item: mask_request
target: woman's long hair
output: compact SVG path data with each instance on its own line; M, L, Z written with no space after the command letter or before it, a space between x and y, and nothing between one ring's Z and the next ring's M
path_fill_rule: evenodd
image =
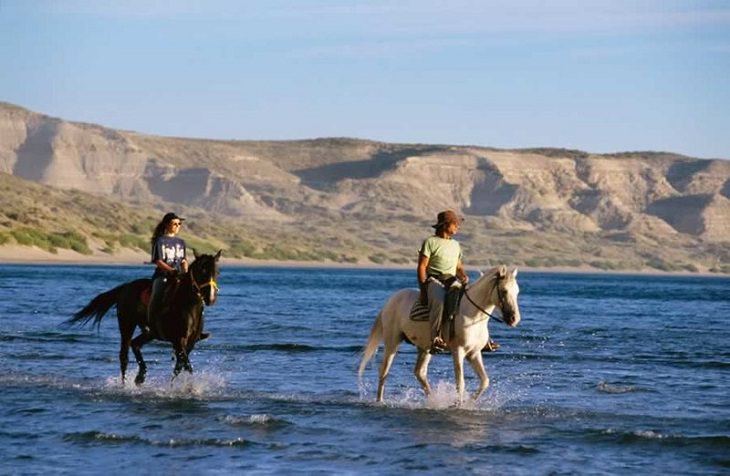
M163 235L164 235L167 229L169 224L173 218L166 219L167 215L158 223L155 229L152 236L151 241L151 245L154 247L158 238Z

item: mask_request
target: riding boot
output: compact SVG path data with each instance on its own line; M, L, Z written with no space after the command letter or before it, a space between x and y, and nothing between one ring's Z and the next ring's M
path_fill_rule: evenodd
M489 339L486 344L482 350L482 352L494 352L500 348L500 345L491 339Z

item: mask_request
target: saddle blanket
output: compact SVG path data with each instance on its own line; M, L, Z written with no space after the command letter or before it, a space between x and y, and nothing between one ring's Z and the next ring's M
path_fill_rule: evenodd
M140 297L139 295L140 300L145 306L149 306L149 305L151 298L151 284L150 286L146 286L140 293Z
M414 304L410 312L409 316L411 320L418 321L429 321L429 310L428 306L424 306L417 300Z

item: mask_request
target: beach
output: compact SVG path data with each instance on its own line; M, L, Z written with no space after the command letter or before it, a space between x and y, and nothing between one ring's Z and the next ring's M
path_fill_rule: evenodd
M51 253L40 248L15 245L0 246L0 264L80 265L107 265L132 266L150 264L147 253L126 248L113 254L99 252L89 255L84 255L68 249L58 249L56 253ZM221 264L225 266L242 267L269 267L355 269L381 269L385 270L416 269L415 257L413 264L375 263L344 263L328 261L263 260L247 258L236 258L226 257L224 252L221 258ZM604 270L585 265L578 267L561 266L545 268L540 268L525 266L515 266L523 272L563 273L613 274L618 275L727 277L725 274L706 271L693 272L687 271L665 271L649 268L638 270ZM483 268L467 265L466 269L470 272L484 272ZM505 263L510 267L515 267L510 263Z

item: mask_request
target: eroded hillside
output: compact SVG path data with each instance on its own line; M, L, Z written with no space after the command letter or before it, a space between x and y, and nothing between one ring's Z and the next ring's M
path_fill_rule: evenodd
M477 263L487 264L502 260L518 264L577 266L587 264L603 268L634 269L649 267L705 270L730 264L727 254L730 225L730 161L700 160L668 153L644 152L602 155L559 149L508 150L448 145L391 144L351 139L320 139L301 141L216 141L158 137L51 118L10 105L0 103L0 172L56 189L81 192L102 197L121 206L152 210L178 206L216 222L223 219L242 227L254 227L268 236L260 244L252 233L240 238L249 243L238 247L251 253L285 242L303 255L308 251L335 250L326 259L365 262L409 262L414 260L418 237L428 233L430 221L438 210L454 207L468 217L461 239ZM235 237L217 236L210 240L235 249ZM6 229L16 225L6 218Z

